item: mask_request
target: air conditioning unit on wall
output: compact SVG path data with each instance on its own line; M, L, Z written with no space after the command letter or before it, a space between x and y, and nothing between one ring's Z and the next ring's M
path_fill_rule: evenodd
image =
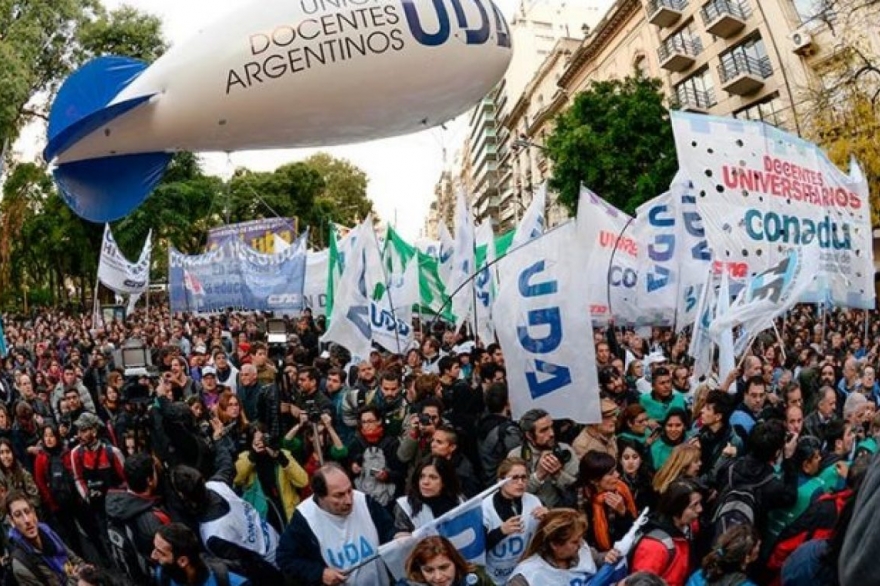
M794 53L801 55L808 55L813 53L815 49L813 39L811 33L802 28L790 33L789 37L792 43L792 49Z

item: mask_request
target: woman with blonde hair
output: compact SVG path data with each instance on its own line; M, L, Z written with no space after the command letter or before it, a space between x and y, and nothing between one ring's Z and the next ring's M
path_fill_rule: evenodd
M529 586L582 583L589 583L597 571L590 549L584 540L588 525L586 517L575 509L567 508L559 508L548 511L543 517L519 564L514 569L507 586ZM605 557L605 563L615 563L619 557L617 550L610 550Z
M424 584L428 586L492 586L491 582L482 569L466 561L461 554L444 536L432 536L423 539L417 544L407 559L405 565L407 579L412 584Z
M678 480L695 480L699 474L701 465L701 450L699 444L688 442L675 447L667 460L654 476L652 485L654 490L658 495L662 495L672 483Z

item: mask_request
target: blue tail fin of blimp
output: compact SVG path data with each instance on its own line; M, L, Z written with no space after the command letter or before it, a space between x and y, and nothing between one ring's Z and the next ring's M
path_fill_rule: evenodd
M72 74L63 84L51 109L48 131L48 142L44 152L45 161L50 161L80 140L114 119L149 101L153 94L145 95L108 105L116 96L145 70L148 64L138 60L122 57L109 56L94 59ZM112 221L126 215L142 203L160 180L171 157L170 153L148 153L133 155L111 156L59 164L54 171L56 182L64 199L74 212L88 220L101 223Z

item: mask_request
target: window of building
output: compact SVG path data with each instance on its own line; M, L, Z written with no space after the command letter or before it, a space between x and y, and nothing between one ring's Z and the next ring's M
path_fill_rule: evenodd
M836 14L833 9L831 0L792 0L793 7L801 23L805 25L818 25L822 22L829 22L833 23L836 19Z
M748 120L763 121L776 126L781 126L784 121L782 113L784 109L782 102L778 93L774 93L733 113L734 118Z
M688 106L706 109L714 106L717 102L714 89L714 81L708 67L704 67L693 75L675 86L675 98L679 107L684 107Z
M697 32L697 28L692 18L683 26L664 40L663 45L668 51L676 50L681 51L694 56L700 53L703 49L701 40Z
M755 36L720 55L723 77L729 78L742 73L750 73L767 78L772 74L772 70L763 39L759 36Z

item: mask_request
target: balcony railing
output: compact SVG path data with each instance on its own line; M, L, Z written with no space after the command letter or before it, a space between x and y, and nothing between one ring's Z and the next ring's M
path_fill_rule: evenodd
M728 38L737 33L745 27L745 23L751 12L748 4L744 2L738 2L734 0L713 0L702 7L701 12L703 21L709 33L722 38Z
M648 0L647 8L648 18L650 23L660 27L668 27L678 21L687 5L687 0Z
M676 94L672 101L671 105L673 109L679 109L684 111L699 112L705 112L717 103L713 89L704 90L700 90L690 87L680 87L676 89Z
M773 71L768 57L757 58L740 53L726 54L721 59L721 63L718 67L718 71L722 84L722 89L730 93L741 95L745 95L755 92L763 86L764 80L772 75Z
M703 49L701 41L698 37L694 37L687 39L678 36L666 40L658 49L658 54L660 65L667 70L679 72L684 70L693 65L695 58Z

